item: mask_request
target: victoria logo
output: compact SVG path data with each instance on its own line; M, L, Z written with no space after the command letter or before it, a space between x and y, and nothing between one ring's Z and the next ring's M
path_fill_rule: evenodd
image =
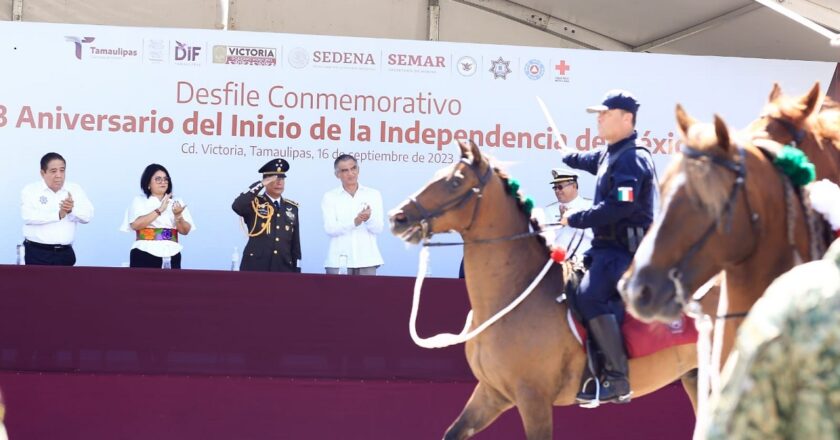
M473 76L477 70L477 62L473 57L469 56L464 56L459 58L457 62L457 69L459 73L463 76L468 77Z
M230 64L267 66L275 66L277 61L275 48L239 46L233 46L217 45L213 47L213 63Z
M300 47L292 48L289 53L288 60L290 66L300 69L306 67L309 62L309 55L308 51Z
M90 43L94 41L96 37L85 37L65 36L65 40L74 43L75 49L75 55L77 59L82 60L82 45Z
M533 80L537 80L541 78L545 72L545 69L542 63L539 60L533 59L526 63L524 70L527 77Z
M202 47L200 46L189 46L185 43L176 40L175 50L174 52L176 61L186 61L191 62L195 61L199 58Z
M493 78L498 79L500 78L506 80L508 74L513 73L509 66L511 62L505 60L501 57L499 57L498 60L491 60L491 67L489 71L493 73Z

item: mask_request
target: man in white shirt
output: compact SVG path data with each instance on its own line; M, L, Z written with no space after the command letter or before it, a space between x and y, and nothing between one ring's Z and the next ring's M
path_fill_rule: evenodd
M25 265L56 265L73 266L77 261L72 246L75 236L77 222L87 224L92 218L94 211L93 206L80 186L65 180L66 160L57 153L51 152L42 157L40 163L42 180L28 185L21 191L21 211L24 224L23 229L25 253Z
M562 168L552 169L552 186L559 205L558 212L555 221L559 221L564 216L580 211L585 211L592 208L592 201L579 196L578 173L572 170ZM591 229L577 229L566 226L557 231L555 245L563 246L568 253L567 258L574 257L581 260L583 255L591 246L591 241L593 237Z
M324 228L330 239L329 249L325 263L326 274L339 274L339 268L346 267L349 275L375 275L378 267L384 263L378 248L376 235L382 232L384 225L383 204L381 194L377 190L360 185L358 181L359 169L358 164L354 156L343 154L334 161L334 173L341 182L341 186L325 193L321 204L324 221Z

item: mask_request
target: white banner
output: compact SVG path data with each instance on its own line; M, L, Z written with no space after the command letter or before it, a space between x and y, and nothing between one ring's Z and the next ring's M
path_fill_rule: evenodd
M172 173L174 194L188 203L198 229L182 239L184 268L229 269L234 248L242 251L246 238L230 206L235 196L260 177L256 170L273 157L285 157L291 164L284 195L300 203L303 272L322 273L327 246L320 209L321 195L340 184L333 173L333 160L340 152L354 153L360 162L360 183L381 190L387 211L423 185L437 169L456 160L457 150L451 139L461 131L481 145L483 151L508 164L507 169L540 205L551 204L550 169L561 165L553 134L537 104L536 95L545 101L568 144L583 151L605 145L597 136L595 116L583 112L585 106L599 103L606 89L621 88L633 91L641 102L637 125L639 136L648 142L661 171L675 148L674 105L680 101L692 114L707 121L717 111L734 127L742 127L757 117L775 80L788 92L802 93L818 79L825 87L834 69L834 63L640 54L547 48L202 30L131 28L9 22L0 23L5 82L0 90L0 145L2 156L0 263L14 263L15 244L21 242L20 191L25 184L39 180L39 158L51 150L67 158L67 180L82 185L95 207L95 220L78 228L75 245L79 265L119 266L127 262L133 236L118 231L124 212L139 189L140 174L149 163L161 163ZM380 274L409 275L415 271L418 254L385 231L378 239L385 262ZM434 250L431 276L456 276L461 256L461 248ZM584 177L581 194L592 197L594 177Z

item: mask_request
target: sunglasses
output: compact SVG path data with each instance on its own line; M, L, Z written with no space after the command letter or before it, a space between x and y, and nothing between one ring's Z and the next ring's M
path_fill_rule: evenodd
M564 183L553 185L553 189L556 190L560 190L565 188L566 187L574 185L574 182L566 182L568 183Z

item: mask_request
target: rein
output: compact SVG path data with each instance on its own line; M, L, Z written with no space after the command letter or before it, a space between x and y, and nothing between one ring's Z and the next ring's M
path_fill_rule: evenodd
M416 324L423 281L424 281L429 258L429 247L422 247L418 267L418 273L415 282L409 326L410 335L414 343L423 348L441 348L465 342L477 336L487 328L506 315L528 297L543 279L555 262L550 257L537 276L530 284L515 300L471 331L469 330L473 321L473 309L468 312L463 330L459 334L441 333L428 338L421 338L417 333Z
M747 175L746 160L746 153L743 147L737 145L738 153L738 161L719 156L684 145L681 150L683 155L690 159L697 160L705 158L715 164L733 172L736 177L730 190L722 212L722 217L726 217L725 230L727 234L731 232L731 225L734 214L734 202L739 191L743 190L749 215L751 227L754 233L759 217L753 210L745 189L745 184ZM718 221L713 221L696 242L690 247L688 251L668 273L668 278L674 283L676 290L676 299L685 309L689 309L685 299L685 288L682 280L684 268L691 258L703 248L718 226ZM745 316L747 312L741 312L725 315L722 319L740 317L741 313Z
M427 271L430 248L446 246L463 246L477 244L490 244L527 238L539 235L544 231L530 231L509 236L460 242L449 242L431 243L427 240L433 235L430 233L432 220L452 208L456 208L466 204L475 194L476 200L471 220L465 230L469 229L474 223L485 186L489 182L492 170L490 165L484 174L480 175L476 169L463 158L462 163L468 164L468 168L478 177L478 183L464 194L449 201L432 211L426 209L413 197L408 200L414 205L420 213L420 223L424 241L422 247L418 264L418 271L414 286L409 325L410 336L415 344L424 348L441 348L465 342L477 336L493 324L505 316L527 298L540 283L555 263L553 259L549 258L541 270L524 291L517 296L512 302L475 328L470 331L473 321L473 309L468 312L463 329L459 334L441 333L428 338L422 338L417 334L416 324L422 287ZM549 226L559 226L559 223L554 223Z
M483 190L490 179L492 169L489 165L486 171L483 175L479 175L477 170L469 163L468 159L464 158L461 163L466 164L468 169L472 171L478 179L478 183L462 195L443 204L431 212L423 206L414 196L408 199L410 204L414 205L420 215L419 223L423 234L423 238L427 238L431 237L432 221L450 209L459 207L465 204L475 196L476 200L471 219L465 230L469 230L473 224L475 220L483 194Z

